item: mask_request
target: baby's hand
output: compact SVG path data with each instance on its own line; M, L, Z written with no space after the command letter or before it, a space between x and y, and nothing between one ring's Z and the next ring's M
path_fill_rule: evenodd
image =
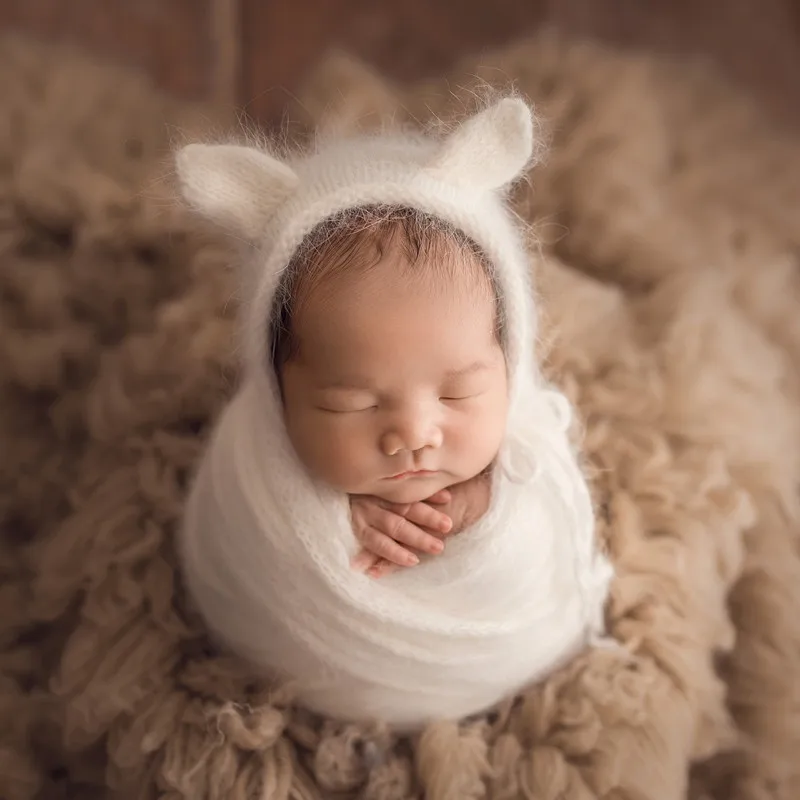
M437 504L438 512L447 516L452 524L448 535L454 535L466 529L479 520L489 508L491 497L491 481L489 475L484 473L471 479L442 490L426 500L423 504ZM354 564L372 577L381 578L399 569L397 563L378 556L371 552L362 551L355 559Z
M491 479L489 473L482 473L466 481L451 486L441 494L447 495L439 498L439 510L450 518L452 522L451 535L462 532L475 523L488 511L491 498Z
M373 574L373 568L379 563L401 566L413 566L419 563L419 557L408 548L432 554L440 554L444 547L440 537L451 531L452 525L450 518L430 505L430 501L407 504L391 503L372 496L354 495L349 499L354 532L363 549L353 561L354 568Z

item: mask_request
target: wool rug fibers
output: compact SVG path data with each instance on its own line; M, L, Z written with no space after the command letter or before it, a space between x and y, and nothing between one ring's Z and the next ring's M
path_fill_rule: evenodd
M298 129L441 118L468 110L476 92L511 84L537 105L547 150L514 201L537 232L542 258L536 270L547 329L541 345L548 372L573 398L581 412L583 444L596 498L599 532L618 568L607 619L623 650L594 650L485 717L433 725L412 739L398 739L379 726L364 728L315 718L293 706L289 689L268 685L212 646L184 597L173 548L186 487L212 420L236 383L235 315L237 300L230 245L186 216L171 186L170 150L183 141L223 134L228 123L211 109L187 106L159 93L141 78L73 53L9 39L0 42L0 573L0 795L8 800L41 798L410 799L795 800L800 794L800 512L797 490L800 480L800 144L705 71L544 35L457 64L449 76L398 87L343 53L326 57L291 111Z

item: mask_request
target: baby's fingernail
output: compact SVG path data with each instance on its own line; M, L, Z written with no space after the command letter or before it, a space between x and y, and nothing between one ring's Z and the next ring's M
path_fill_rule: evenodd
M419 559L415 554L408 553L405 560L408 566L414 566L419 564Z
M438 554L444 551L444 543L439 540L437 540L431 544L431 552Z
M440 529L445 532L449 531L452 527L452 520L449 518L445 518L440 524Z

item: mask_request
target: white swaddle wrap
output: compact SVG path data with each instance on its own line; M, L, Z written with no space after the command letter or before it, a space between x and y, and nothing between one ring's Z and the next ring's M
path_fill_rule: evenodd
M199 211L253 244L253 256L244 275L243 384L219 419L201 463L187 503L180 550L188 589L215 637L267 672L292 681L300 703L323 714L344 719L377 718L406 729L436 718L458 718L486 709L558 666L602 632L603 608L611 575L610 563L597 551L589 492L568 438L569 406L563 397L543 384L534 357L536 323L528 256L503 195L530 158L533 120L524 102L508 98L476 115L444 139L394 134L328 143L309 156L283 161L255 149L226 145L189 145L178 154L178 170L185 198ZM484 249L495 269L504 315L510 398L506 435L493 471L490 510L474 526L449 540L445 553L377 581L353 570L349 563L358 548L351 526L348 498L309 478L289 441L269 353L270 315L279 278L297 247L316 224L342 209L376 203L411 206L442 217L463 230Z

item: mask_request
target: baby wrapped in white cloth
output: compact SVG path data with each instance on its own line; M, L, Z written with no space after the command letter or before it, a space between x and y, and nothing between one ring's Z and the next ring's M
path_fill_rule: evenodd
M508 189L530 161L533 143L532 113L523 101L508 97L474 115L444 137L400 132L319 142L312 152L280 159L258 148L232 145L187 145L176 156L183 195L192 207L251 246L242 275L242 377L237 392L216 423L189 495L179 547L187 586L214 637L270 675L292 682L301 705L339 719L378 719L407 730L437 718L459 718L485 710L547 674L603 633L603 611L611 575L610 564L597 549L589 491L568 435L571 410L564 396L544 383L535 359L536 316L530 264L518 222L506 204ZM432 536L444 512L454 523L450 537Z

